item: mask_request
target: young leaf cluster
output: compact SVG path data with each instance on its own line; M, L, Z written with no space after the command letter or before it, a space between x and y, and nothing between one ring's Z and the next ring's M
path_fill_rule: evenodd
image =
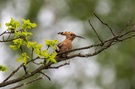
M47 47L47 49L43 49L42 51L42 46L44 45L40 44L36 43L38 42L34 42L29 40L30 36L34 35L32 33L27 30L30 29L37 27L36 26L36 24L35 23L31 23L29 19L27 20L23 19L20 21L22 21L21 23L12 18L11 18L10 22L6 23L6 25L8 29L9 32L13 33L14 39L12 42L14 43L11 45L10 46L11 49L16 50L21 50L22 54L21 55L17 60L19 62L23 62L25 66L27 63L27 59L31 59L30 56L27 55L27 52L24 52L23 47L25 47L29 49L32 49L32 54L38 57L39 58L41 58L47 60L48 63L49 61L52 62L56 63L55 56L56 58L57 53L55 52L56 48L56 44L59 42L56 40L45 40L45 44ZM51 53L48 52L48 48L52 48L54 51Z
M6 23L6 25L8 28L8 30L18 30L16 29L20 27L20 23L14 19L12 17L9 23Z
M49 47L52 47L55 51L56 49L56 45L58 42L58 40L45 40L45 44Z
M8 69L4 66L0 65L0 71L4 71L4 72Z
M29 57L26 53L22 51L24 49L22 47L27 45L30 41L29 40L30 36L32 36L32 33L27 30L29 29L37 27L36 26L36 24L35 23L31 23L29 19L25 20L26 19L22 19L22 24L18 21L12 18L11 18L10 22L6 23L6 25L8 29L8 31L14 34L14 36L13 45L10 45L10 48L14 49L12 50L17 50L21 49L22 53L22 55L16 60L19 61L23 61L24 65L26 65L27 60Z
M30 29L36 27L36 24L35 23L31 23L29 19L28 20L22 19L23 25L22 23L22 28L25 29Z
M26 65L27 61L27 60L29 57L29 55L28 57L26 53L22 53L22 54L17 60L18 62L23 61L24 65Z

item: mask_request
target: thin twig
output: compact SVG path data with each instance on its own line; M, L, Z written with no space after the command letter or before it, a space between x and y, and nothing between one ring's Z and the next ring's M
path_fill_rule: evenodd
M0 34L1 37L3 35L7 32L5 30L4 32Z
M111 32L114 37L115 35L111 27L106 23L101 20L99 16L98 18L98 16L94 11L90 11L94 14L95 18L96 16L98 20L104 25L108 27Z
M51 81L51 78L49 76L42 72L38 72L40 73L46 77L49 78L47 79Z
M122 41L125 40L135 37L135 33L134 35L121 39Z
M15 74L23 65L23 62L19 67L12 72L3 82L4 83L5 82Z
M95 33L99 40L102 44L103 46L103 41L101 39L93 26L90 21L89 19L89 23Z
M43 66L44 65L42 65L36 69L29 73L19 77L15 79L9 80L5 82L0 83L0 87L3 87L8 85L13 84L17 82L22 81L32 76L33 76L38 73L45 69L48 69L49 66L53 64L54 63L49 63Z
M5 41L3 36L3 40L0 40L0 42L10 42L14 40L21 38L20 37L12 39L6 40Z
M34 64L39 65L44 64L42 62L38 63L34 61L33 62Z
M24 70L26 75L28 72L27 73L27 68L24 64L23 67Z
M16 69L4 80L3 81L2 83L6 82L9 78L10 78L16 73L17 73L18 70L22 67L23 67L24 64L23 63ZM36 57L36 58L27 62L26 65L31 62L39 58L40 57Z
M121 33L129 26L131 25L128 25L132 22L130 21L129 20L125 26L124 26L120 32Z
M20 85L10 88L11 89L15 89L19 88L23 86L25 86L32 83L37 81L38 80L44 79L44 76L39 76L39 77L28 82L20 84Z
M11 34L10 32L6 41L10 39Z
M24 53L22 46L20 46L20 49L21 53Z
M55 67L51 67L50 65L49 69L57 69L63 66L71 64L66 62L65 63Z

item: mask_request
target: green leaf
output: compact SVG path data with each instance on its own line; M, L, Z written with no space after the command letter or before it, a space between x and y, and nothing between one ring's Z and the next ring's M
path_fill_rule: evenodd
M36 46L36 42L34 42L28 41L27 43L27 47L30 48L30 47L34 48Z
M29 29L37 27L36 26L36 24L35 23L31 23L29 19L26 20L22 18L22 23L23 21L22 28L26 30Z
M56 45L58 42L58 40L45 40L45 44L49 47L51 47L55 50L56 49Z
M21 31L15 31L15 33L14 38L18 38L19 37L23 38L23 40L28 41L29 39L28 40L29 36L33 35L31 34L33 33L29 32L23 30Z
M40 49L34 49L35 54L40 57L41 56L41 52Z
M23 60L23 57L21 56L16 60L19 62Z
M51 54L46 53L48 52L48 50L44 50L42 51L41 52L41 56L42 56L46 59L48 59L50 55Z
M49 62L50 61L56 63L57 61L56 62L55 58L57 54L58 53L54 52L50 55L48 52L48 50L45 50L41 51L41 56L42 56Z
M55 58L57 54L57 52L53 52L51 56L53 58Z
M31 27L33 28L37 26L35 23L31 23Z
M20 38L13 40L13 42L15 46L11 45L10 47L15 50L20 48L20 46L25 45L27 42L24 40Z
M2 65L0 65L0 71L2 71L6 72L7 69L8 68Z
M41 52L42 44L38 44L34 45L33 49L34 47L34 50L35 54L40 57L41 56Z
M26 53L22 53L22 54L17 60L18 62L23 61L24 65L26 65L27 61L27 60L29 57L29 55L28 57Z
M57 61L56 62L55 58L57 54L57 52L53 52L51 56L50 57L50 61L56 63Z
M57 62L54 58L50 58L51 63L52 62L57 63Z
M15 31L14 38L20 37L21 35L21 31Z
M42 44L37 44L35 47L35 49L41 49L42 48Z
M5 24L8 28L8 30L15 30L20 27L20 23L14 19L12 17L10 21L10 22Z
M10 45L10 48L14 50L17 50L19 48L15 45Z

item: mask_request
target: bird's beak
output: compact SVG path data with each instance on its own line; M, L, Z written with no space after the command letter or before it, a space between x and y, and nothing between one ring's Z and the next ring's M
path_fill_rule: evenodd
M62 32L57 33L60 34L62 34Z
M85 39L84 37L76 35L76 37L80 38Z

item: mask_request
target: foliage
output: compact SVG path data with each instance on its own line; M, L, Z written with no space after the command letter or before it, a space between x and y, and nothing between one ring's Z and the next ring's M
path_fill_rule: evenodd
M14 19L12 17L9 23L6 23L6 25L8 28L8 30L18 30L16 29L20 27L20 23Z
M49 47L51 47L55 50L56 50L56 46L55 46L58 42L58 40L45 40L45 44Z
M27 61L27 60L29 57L29 55L28 57L26 53L22 53L22 54L17 60L18 62L23 61L24 65L26 65Z
M105 22L110 24L110 25L115 31L119 31L129 20L135 20L134 18L135 16L135 12L134 8L135 0L83 0L67 0L57 1L51 0L53 1L39 0L26 0L27 6L26 4L26 8L24 3L22 3L16 4L17 0L13 1L7 2L7 0L1 0L0 2L1 8L0 10L5 12L5 11L9 12L7 6L11 7L13 4L13 7L18 9L12 10L11 14L19 13L21 17L24 16L34 22L38 20L39 16L39 12L48 9L46 10L54 11L54 15L56 19L55 19L53 24L50 24L57 29L57 22L62 20L68 17L71 17L73 21L74 19L82 23L83 23L84 30L82 30L82 34L85 33L85 37L87 37L87 41L91 43L91 40L95 42L97 39L93 33L93 31L90 31L90 28L87 22L89 18L90 19L93 19L96 29L99 31L100 35L104 36L108 35L108 30L106 30L102 27L99 24L95 18L89 13L91 9L97 12L99 15ZM80 88L85 88L94 83L93 89L96 87L96 89L98 88L105 89L135 89L135 73L131 73L134 75L129 75L130 72L135 72L134 69L135 71L134 62L135 64L134 57L135 57L134 52L135 54L134 45L134 40L130 40L123 43L115 46L116 47L110 47L112 48L107 51L105 51L96 57L97 58L96 63L97 61L101 70L98 73L99 76L95 75L95 77L92 76L92 78L88 75L84 73L82 73L86 71L80 68L82 67L77 67L79 65L76 65L76 70L78 68L80 69L79 73L85 74L84 77L72 78L75 76L69 76L70 80L67 77L63 79L64 83L54 82L54 84L50 84L50 82L46 85L46 80L37 82L33 84L30 88L26 88L29 89L38 89L36 88L45 89L43 88L50 89L61 89L65 88L72 87L72 83L71 85L70 82L74 82L74 87L79 89ZM112 76L111 79L107 78L111 76L110 72L108 75L108 71L106 72L105 73L106 68L110 67L110 68L114 69L114 74L116 74L113 78L114 81L110 82L112 78ZM18 6L24 8L25 11L27 11L27 14L23 15L19 10ZM29 8L27 8L28 2L29 4ZM101 79L97 81L94 79L99 79L99 78ZM105 80L109 80L109 82L103 81ZM37 33L41 34L40 30ZM125 77L122 77L123 74L125 74ZM61 8L61 6L65 6L66 7ZM62 87L55 87L58 85ZM44 23L40 23L40 24L45 25ZM87 68L87 71L89 71L89 68ZM104 12L108 12L109 13L104 13ZM55 1L55 5L53 4ZM52 8L48 8L48 7L48 6ZM101 81L101 83L98 82ZM133 46L130 45L132 44Z
M46 67L47 63L48 65L50 64L57 63L56 58L57 52L55 51L56 49L56 44L59 42L56 40L45 40L45 44L47 49L42 49L43 45L38 43L34 41L31 41L30 38L33 35L30 31L29 33L29 29L35 28L36 26L36 24L35 23L31 23L29 19L25 20L26 19L22 19L22 23L21 23L17 21L13 18L11 18L10 22L9 22L5 24L7 26L7 30L0 34L0 38L1 37L3 36L3 40L0 40L0 42L12 42L12 45L10 45L10 48L17 51L19 50L21 51L21 55L17 58L17 62L22 62L22 64L15 70L10 74L9 75L3 82L5 82L16 73L17 73L20 68L23 67L25 72L24 77L27 77L23 79L25 79L31 76L33 76L31 72L27 71L27 67L25 67L31 63L34 65L35 64L39 67L41 67L40 71L39 69L35 70L34 74L40 73L47 77L50 81L50 78L45 74L41 71L45 68L42 68L43 67L47 68ZM5 66L1 65L0 66L0 71L5 71L8 69ZM24 50L24 48L28 48L26 49L31 50L31 55L28 54L27 51ZM36 79L31 81L34 81L39 79L43 79L45 77L40 76ZM40 63L37 63L34 61L38 59L42 59ZM8 36L6 40L4 39L4 35L7 34L8 34ZM51 53L47 51L50 49L49 48L53 49ZM13 39L11 39L11 34L13 37ZM23 80L20 78L19 78L20 80L19 81ZM4 85L3 84L3 83L0 83L0 84ZM15 81L16 83L16 79L14 79ZM12 83L14 83L13 81ZM0 86L1 88L1 85Z
M14 34L14 40L12 41L13 43L14 44L10 45L10 48L14 50L21 50L22 54L21 55L17 60L19 63L20 61L24 63L25 66L27 62L30 57L25 51L24 53L23 47L27 47L29 49L33 49L34 53L34 55L35 55L40 58L43 58L49 62L49 61L52 62L56 63L55 56L58 54L55 51L50 54L49 54L47 49L45 50L41 50L42 48L42 44L38 44L37 42L33 42L29 40L30 36L34 35L32 33L27 30L30 29L37 27L36 26L36 24L35 23L31 23L29 19L25 20L26 19L22 19L22 24L14 19L15 18L11 18L10 22L6 23L6 25L8 29L8 31ZM54 49L55 50L56 48L56 44L59 42L56 40L45 40L45 42L46 46L47 46Z
M4 71L4 73L7 69L8 68L2 65L0 65L0 71Z
M25 20L26 19L22 19L23 25L22 23L22 28L28 30L26 29L30 29L36 27L36 24L35 23L31 23L29 19Z

